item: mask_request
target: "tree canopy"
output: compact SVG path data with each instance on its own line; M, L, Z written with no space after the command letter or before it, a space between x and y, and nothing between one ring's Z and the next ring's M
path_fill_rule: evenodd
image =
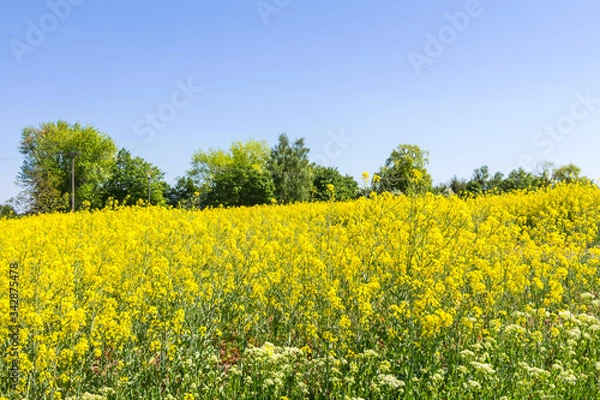
M291 141L285 133L280 134L277 142L271 149L264 140L235 141L226 149L197 150L192 157L190 169L171 186L165 182L163 172L156 166L124 149L118 150L111 138L91 125L71 124L61 120L23 128L19 148L24 159L17 181L23 190L11 203L0 208L0 217L15 215L15 211L29 213L64 211L71 210L72 181L73 171L75 179L75 208L101 208L111 199L134 204L140 199L146 200L150 189L151 204L188 208L199 208L215 206L249 206L261 204L355 199L362 194L367 196L370 191L415 195L430 191L445 195L473 196L527 189L532 190L560 183L591 183L589 179L581 174L581 169L573 164L558 167L548 162L541 162L533 172L518 168L510 171L507 176L500 172L492 173L486 164L475 169L470 179L461 179L455 175L449 182L432 187L432 179L427 169L430 153L416 145L402 144L394 149L370 182L368 172L363 174L364 185L362 191L353 176L343 175L335 168L310 163L308 156L310 151L302 138Z
M24 161L18 179L19 184L24 190L29 212L49 212L69 209L69 199L72 191L71 186L72 163L74 162L75 178L75 208L79 209L84 202L95 208L102 206L103 185L108 181L116 153L116 147L112 139L91 125L69 124L65 120L41 124L39 127L27 127L22 132L19 150L24 157Z
M275 189L272 177L268 169L268 165L271 152L266 142L262 141L249 140L245 142L235 141L227 151L210 149L207 151L199 150L192 157L192 166L188 173L194 184L199 188L202 202L204 206L248 206L273 202Z
M3 204L1 205L0 206L0 219L5 218L13 218L17 215L13 207L9 204Z
M310 199L312 184L312 172L310 162L308 158L309 149L305 147L304 139L300 138L291 143L285 133L279 136L278 144L272 150L268 166L274 182L276 199L281 203L285 203L307 201Z
M562 166L554 170L552 174L553 180L560 182L564 182L571 183L579 181L580 182L585 181L588 179L581 176L581 169L573 164L567 164L569 165Z
M333 197L334 199L342 201L356 198L359 192L359 187L357 182L349 175L342 175L337 169L337 168L313 165L313 186L312 199L319 201L324 201L329 200Z
M470 180L459 179L455 175L449 183L437 185L434 192L446 194L454 194L462 196L471 195L478 195L486 193L503 193L518 190L528 189L533 190L561 182L572 183L576 182L585 183L591 182L588 178L581 176L581 172L580 168L572 164L559 167L555 167L554 163L546 162L542 162L537 165L535 171L531 172L521 168L517 168L509 172L507 176L497 171L493 176L486 165L474 170L473 174Z
M150 204L165 204L164 193L168 186L164 180L164 173L157 167L146 161L139 156L133 157L129 151L125 149L121 149L118 153L115 161L110 170L110 177L104 189L104 199L105 201L111 198L117 200L121 203L127 199L131 199L134 203L140 199L147 201L148 197L148 180L150 180Z
M401 144L393 151L379 172L380 181L374 185L378 191L395 191L408 194L423 193L432 189L432 179L427 170L429 152L422 149L416 145Z
M189 176L182 177L178 177L175 184L168 187L165 193L165 196L167 204L174 207L191 208L195 208L200 207L199 199L200 189Z

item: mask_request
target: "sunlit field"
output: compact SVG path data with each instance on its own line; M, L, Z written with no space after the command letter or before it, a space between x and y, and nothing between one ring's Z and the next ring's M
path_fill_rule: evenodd
M600 189L590 185L560 185L553 189L465 199L428 195L417 197L384 195L355 201L192 211L154 207L114 207L110 210L45 215L0 221L0 335L1 399L282 399L321 398L342 399L482 399L599 398L600 388L600 240ZM10 282L18 282L18 307L11 301ZM8 375L18 363L19 380L15 389ZM16 342L11 318L18 314L19 336Z

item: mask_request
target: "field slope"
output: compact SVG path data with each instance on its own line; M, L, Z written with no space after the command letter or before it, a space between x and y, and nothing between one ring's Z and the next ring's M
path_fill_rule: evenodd
M0 393L6 398L53 399L219 398L234 399L330 398L335 399L437 398L454 399L507 398L596 398L600 397L600 251L599 247L600 191L596 186L563 186L531 193L523 192L465 200L428 195L416 198L387 195L353 202L188 211L159 208L133 208L36 216L0 222ZM11 317L18 313L18 385L15 390L7 377L16 358ZM18 280L18 308L10 302L9 284Z

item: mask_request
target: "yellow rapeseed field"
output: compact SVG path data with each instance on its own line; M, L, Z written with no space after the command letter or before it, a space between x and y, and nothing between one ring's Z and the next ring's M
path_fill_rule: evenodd
M600 389L600 240L600 189L591 185L562 185L549 189L467 199L429 195L417 197L384 195L353 201L190 211L152 207L113 207L107 210L34 216L0 222L0 293L1 399L201 399L286 399L305 398L362 399L431 398L599 398ZM10 318L18 312L18 352L9 351L15 343ZM10 303L10 282L18 282L18 308ZM18 364L19 381L14 388L9 377L11 366Z

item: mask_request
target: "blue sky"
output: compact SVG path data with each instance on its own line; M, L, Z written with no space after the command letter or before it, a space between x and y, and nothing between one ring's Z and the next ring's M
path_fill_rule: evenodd
M599 1L589 0L567 2L470 0L425 2L413 0L348 1L284 0L155 1L75 0L3 0L0 13L0 203L19 192L14 182L22 161L17 149L22 128L58 119L91 124L112 137L115 142L161 167L170 183L185 172L195 149L226 148L233 140L266 139L273 146L279 133L305 138L313 159L359 178L363 171L375 172L399 143L417 144L431 153L429 169L435 182L447 181L455 174L468 178L474 169L486 163L494 171L533 166L537 161L578 164L590 178L600 178L600 52ZM152 126L146 117L161 114ZM180 90L186 84L197 89Z

